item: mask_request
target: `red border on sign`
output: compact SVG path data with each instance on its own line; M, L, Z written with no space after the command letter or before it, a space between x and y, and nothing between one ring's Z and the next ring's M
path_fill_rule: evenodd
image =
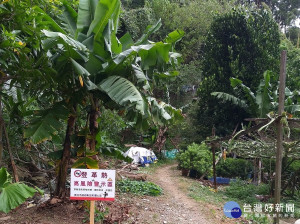
M70 197L70 200L89 200L93 201L96 200L109 201L113 201L116 199L114 198L100 198L86 197Z

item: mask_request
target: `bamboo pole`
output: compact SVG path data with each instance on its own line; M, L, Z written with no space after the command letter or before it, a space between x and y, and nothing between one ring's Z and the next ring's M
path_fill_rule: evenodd
M274 204L280 204L281 184L281 180L283 149L282 143L283 141L283 129L282 125L281 120L278 120L276 126L277 124L277 137L276 148L277 146L276 159L275 180L275 185ZM285 86L286 74L286 64L287 52L282 50L281 54L280 73L279 94L279 99L278 114L280 117L284 111ZM276 212L276 217L274 220L274 224L279 224L279 212Z

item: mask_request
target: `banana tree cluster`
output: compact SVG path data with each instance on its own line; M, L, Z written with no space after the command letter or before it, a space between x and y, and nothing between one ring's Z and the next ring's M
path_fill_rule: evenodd
M234 90L234 95L222 92L214 92L210 94L214 96L225 101L227 101L239 106L247 111L251 117L262 118L266 118L270 112L274 113L277 109L278 103L278 83L274 80L274 76L272 72L267 70L263 75L264 78L261 80L256 92L255 93L240 80L236 78L230 78L231 85ZM292 91L286 87L285 90L286 99L285 100L285 111L286 111L297 116L300 109L299 104L297 100L299 95L298 91Z
M86 159L87 155L94 156L97 144L98 118L101 114L100 106L112 109L121 110L127 118L134 122L139 128L148 128L151 124L160 125L170 123L181 118L181 111L163 102L156 99L151 95L154 86L178 75L175 67L181 60L181 55L173 51L176 42L182 38L185 33L179 29L171 33L161 42L153 42L148 40L149 36L161 26L160 20L154 25L148 26L140 39L134 42L129 34L118 37L118 26L120 10L120 0L80 0L77 13L67 1L63 1L61 21L54 21L40 9L39 20L48 22L50 29L43 30L44 37L42 41L42 48L47 54L51 67L55 70L55 74L47 78L49 83L53 84L48 92L55 95L53 104L45 111L37 113L25 131L25 138L29 138L33 144L54 138L61 129L60 121L67 118L67 129L63 146L63 151L59 169L58 182L55 195L61 197L65 197L65 185L72 144L72 136L74 132L74 127L79 111L85 110L87 114L87 120L88 126L85 134L86 140L83 145L86 149L85 157L75 163L77 165L86 165L92 168L96 163L91 159Z

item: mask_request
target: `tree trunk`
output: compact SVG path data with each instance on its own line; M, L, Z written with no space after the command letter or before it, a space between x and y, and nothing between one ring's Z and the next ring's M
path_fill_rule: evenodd
M75 115L70 115L68 119L65 139L63 147L63 154L59 167L59 173L58 173L56 189L54 193L54 196L61 198L65 198L67 196L66 193L66 185L67 171L70 159L71 147L71 135L72 135L74 131L74 127L76 118Z
M157 139L154 145L155 148L157 148L159 153L161 153L161 151L165 144L166 140L165 132L166 133L168 129L168 127L161 126L160 128L159 126L159 129Z
M96 136L98 129L98 124L97 120L99 116L99 109L98 98L97 100L94 96L92 99L92 108L90 112L90 117L89 115L90 122L89 126L91 138L89 142L90 142L90 149L91 151L95 151L96 145Z
M0 167L2 166L2 162L3 148L3 124L2 109L2 98L0 94ZM2 91L2 87L0 87L0 92Z
M19 178L17 173L17 169L14 161L13 155L11 149L8 135L4 121L3 119L2 121L3 131L4 131L6 142L9 154L11 162L12 170L13 170L13 174L15 181L15 182L19 182Z

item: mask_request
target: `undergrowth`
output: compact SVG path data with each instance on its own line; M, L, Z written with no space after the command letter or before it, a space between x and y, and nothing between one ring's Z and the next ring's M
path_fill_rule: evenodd
M244 202L249 204L250 203L259 202L259 200L255 198L255 195L269 195L270 189L269 190L269 185L265 184L262 184L256 185L238 179L234 182L231 182L229 187L226 188L224 192L226 196L227 196L238 201Z
M127 179L117 182L117 186L120 192L127 193L131 193L139 195L146 195L153 196L157 196L162 194L162 189L157 185L151 182L145 181L146 182L138 181L134 181Z

